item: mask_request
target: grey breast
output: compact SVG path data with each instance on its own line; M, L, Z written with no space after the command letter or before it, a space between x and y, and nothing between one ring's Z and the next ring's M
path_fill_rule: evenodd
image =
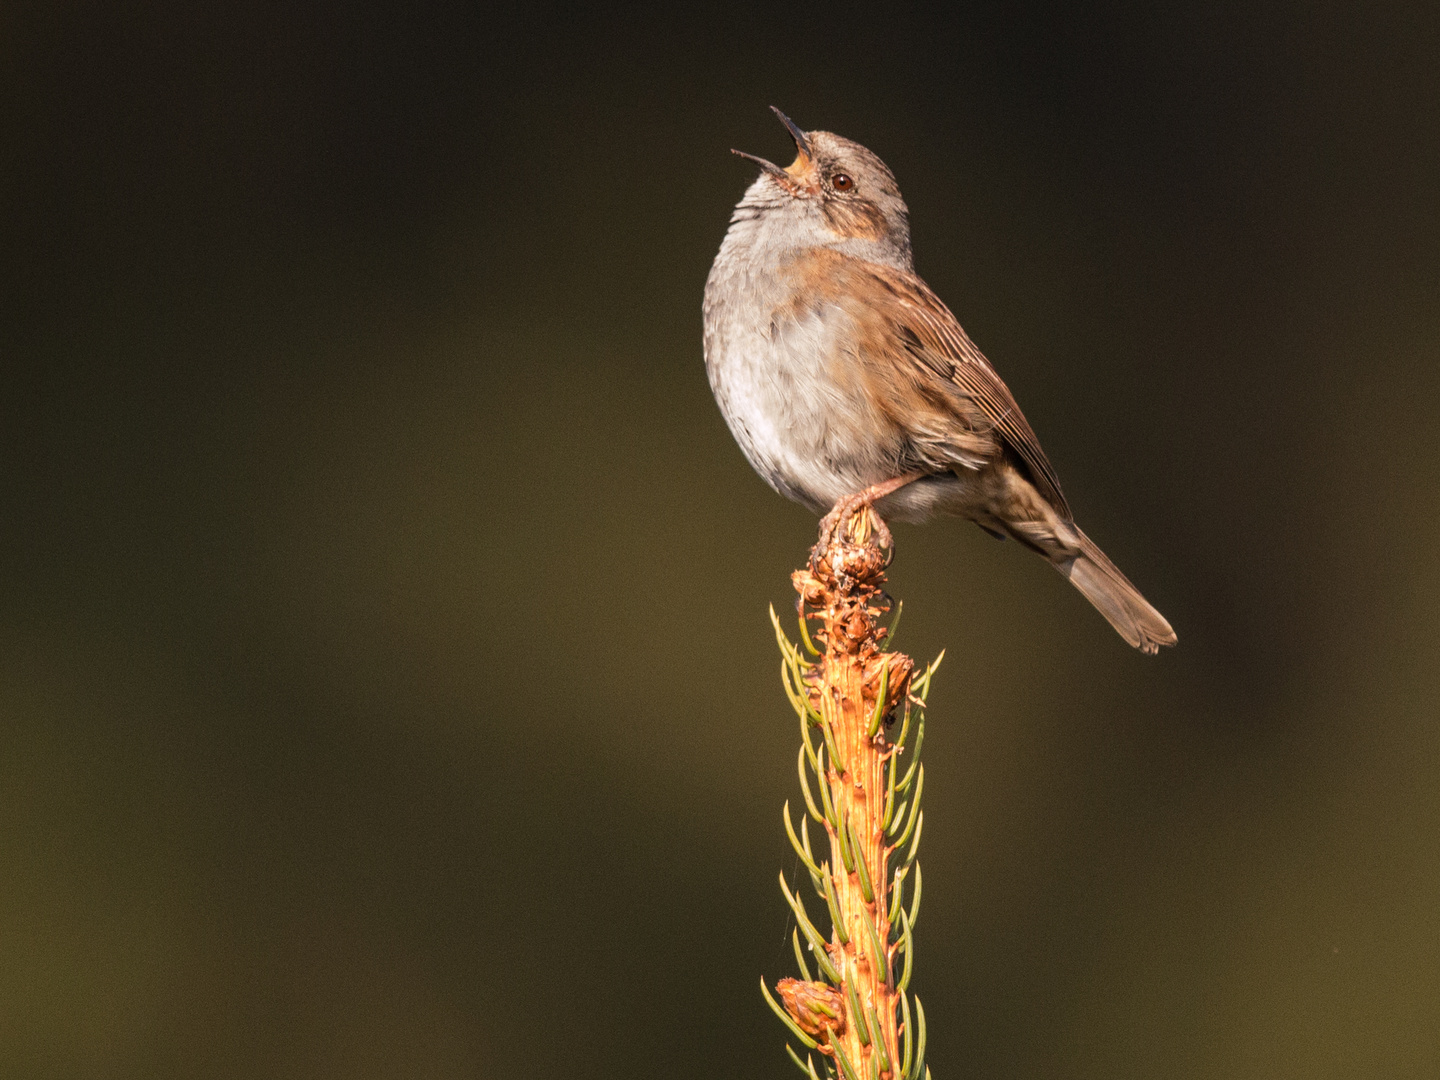
M775 490L818 511L828 509L836 500L882 478L857 441L855 433L864 428L865 401L837 386L830 367L849 317L835 307L821 310L793 304L789 283L781 272L787 248L771 242L761 221L741 217L732 225L707 281L705 297L705 354L710 383L725 419L749 462Z

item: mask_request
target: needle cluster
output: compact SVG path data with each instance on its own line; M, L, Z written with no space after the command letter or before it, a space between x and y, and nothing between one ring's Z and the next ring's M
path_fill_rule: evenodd
M786 1044L792 1061L813 1080L930 1080L925 1061L925 1017L919 999L908 992L914 965L914 932L920 909L922 879L917 856L923 821L924 768L919 762L930 681L944 654L918 674L908 655L886 651L899 621L899 608L887 627L880 621L891 611L883 574L893 552L885 525L865 507L812 551L809 567L792 576L799 595L799 644L789 640L772 608L770 613L782 655L782 683L800 722L802 738L797 763L804 809L797 832L787 800L783 817L787 834L830 923L829 937L822 936L798 888L792 892L781 874L780 885L797 924L791 936L801 978L780 979L774 996L762 978L761 991L802 1049ZM824 835L812 844L811 823Z

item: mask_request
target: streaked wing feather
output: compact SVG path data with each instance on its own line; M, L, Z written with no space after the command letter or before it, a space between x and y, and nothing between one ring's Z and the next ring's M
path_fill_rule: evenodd
M871 271L894 299L894 318L910 332L904 336L913 343L909 350L914 360L936 376L954 382L980 407L989 421L1030 470L1032 480L1059 514L1069 521L1072 516L1056 475L1036 436L1005 383L969 337L946 306L917 276L874 265Z

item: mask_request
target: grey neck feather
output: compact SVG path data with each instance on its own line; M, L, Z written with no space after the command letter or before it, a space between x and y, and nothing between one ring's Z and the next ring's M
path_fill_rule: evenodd
M823 213L815 200L795 197L780 189L774 181L762 174L750 187L733 212L729 229L722 245L721 258L744 251L748 260L756 259L770 267L778 266L801 252L823 247L857 258L913 273L913 262L907 229L903 224L878 240L838 236L828 228Z

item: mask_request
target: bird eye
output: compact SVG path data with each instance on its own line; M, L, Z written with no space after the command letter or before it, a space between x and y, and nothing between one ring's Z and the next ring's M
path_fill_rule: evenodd
M835 173L831 179L831 184L835 191L847 191L853 188L854 184L853 180L848 174L842 173Z

